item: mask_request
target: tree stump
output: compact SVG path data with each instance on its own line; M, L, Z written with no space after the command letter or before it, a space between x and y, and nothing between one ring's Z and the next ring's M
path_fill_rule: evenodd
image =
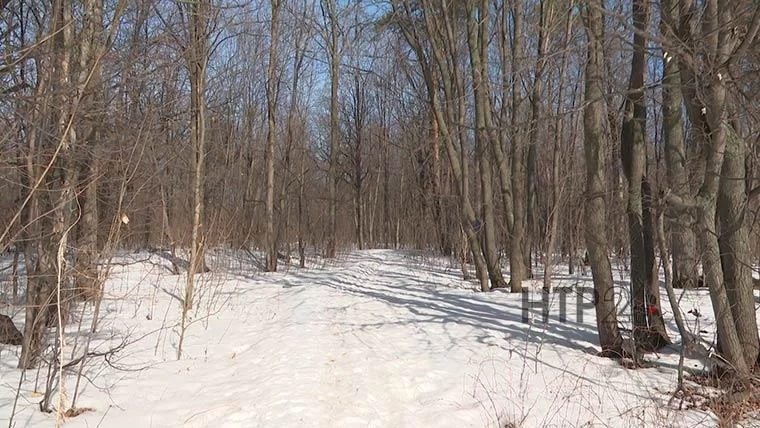
M17 346L22 344L23 340L23 336L21 332L17 329L13 322L11 318L5 315L0 315L0 344L7 344Z

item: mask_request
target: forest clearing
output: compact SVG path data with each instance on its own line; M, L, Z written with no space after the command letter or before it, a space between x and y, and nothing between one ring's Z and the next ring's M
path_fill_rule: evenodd
M599 357L593 305L587 306L579 320L575 293L567 299L567 320L561 323L559 294L551 295L549 319L543 324L541 308L529 308L529 319L524 323L522 297L509 293L477 293L472 281L462 281L458 265L419 251L369 250L350 252L334 260L315 259L307 269L292 268L283 273L262 273L246 253L210 252L212 271L197 279L204 290L187 329L182 360L177 357L183 278L171 274L167 259L145 253L121 256L106 286L99 331L91 337L90 352L114 351L109 355L94 358L85 368L76 407L89 410L65 422L66 427L289 427L294 426L339 427L669 426L678 427L716 426L717 418L701 402L720 395L718 390L686 381L699 392L694 403L674 398L679 354L676 345L646 357L648 368L628 369L611 359ZM50 426L56 415L39 412L38 403L45 370L39 377L30 374L20 387L14 426ZM16 395L18 348L0 350L0 424L7 424ZM695 290L685 293L681 304L702 316L688 318L689 331L711 342L716 331L706 291ZM72 330L63 350L63 364L80 354L86 332ZM573 289L591 285L588 277L557 273L557 285ZM709 367L693 355L684 361L686 375L703 376ZM72 400L75 371L67 376L66 397ZM541 300L540 281L533 281L531 299ZM88 326L90 311L74 315ZM621 267L618 278L623 285L627 275ZM671 320L668 333L678 334Z

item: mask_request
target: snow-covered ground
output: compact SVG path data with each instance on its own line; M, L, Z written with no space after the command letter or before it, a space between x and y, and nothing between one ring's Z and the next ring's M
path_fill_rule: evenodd
M75 406L92 410L64 422L66 427L354 427L655 426L715 426L715 417L697 410L683 411L667 404L676 385L677 347L646 356L655 367L630 371L612 360L596 357L596 324L590 294L582 295L582 319L578 319L576 294L567 294L566 320L560 323L560 293L550 295L549 323L542 323L541 308L532 309L527 322L523 322L523 295L473 292L474 284L462 281L459 269L444 260L409 251L371 250L351 252L334 261L311 260L306 270L282 265L283 272L263 275L247 255L225 253L209 254L214 272L197 276L198 302L186 332L182 359L176 360L184 276L171 276L166 259L144 253L120 257L106 288L99 331L93 335L90 351L102 352L127 340L128 346L106 360L101 357L89 361ZM8 426L19 379L17 365L19 348L0 344L0 426ZM20 391L13 426L53 426L56 417L38 411L37 371L29 371ZM683 296L682 308L699 308L700 319L687 314L690 327L711 341L714 329L707 291L695 291ZM590 278L564 274L559 270L554 286L591 286ZM64 350L64 363L81 354L85 340L70 338ZM72 402L76 372L70 372L64 390L67 407ZM0 308L21 326L24 317L19 308ZM702 371L702 363L687 359L687 369ZM679 337L667 308L671 338ZM75 330L81 314L76 314L69 330ZM541 299L538 292L528 295L531 301ZM84 314L84 332L91 314ZM539 281L528 282L538 289Z

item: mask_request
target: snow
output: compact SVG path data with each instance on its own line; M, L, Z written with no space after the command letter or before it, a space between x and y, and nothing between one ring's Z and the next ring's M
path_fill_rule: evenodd
M474 292L474 284L461 279L460 269L448 261L418 252L395 250L351 251L333 262L312 258L305 269L282 264L283 272L263 274L248 254L219 251L208 255L213 271L197 276L197 302L185 335L182 358L176 359L184 276L171 276L166 259L145 253L120 256L106 287L100 329L92 337L91 351L104 351L126 341L129 345L106 361L103 357L89 360L75 406L92 410L66 420L65 427L435 427L562 426L715 426L712 414L667 405L676 384L677 346L647 356L655 367L629 371L610 359L597 357L594 309L582 306L583 320L577 319L576 294L568 294L566 322L559 322L559 294L551 294L549 323L541 323L541 309L531 309L528 323L522 320L523 295ZM16 366L20 347L0 346L0 426L7 426L20 376ZM34 369L22 383L13 426L53 426L56 415L39 413ZM695 291L683 296L683 309L698 308L703 317L686 316L691 328L711 342L714 328L707 292ZM63 354L65 362L82 353L84 339L74 339L80 315L76 314ZM554 286L591 287L590 277L568 275L559 269ZM66 376L65 396L70 405L77 376L74 371ZM0 308L21 326L24 316L18 308ZM703 370L702 362L687 359L687 369ZM678 337L671 315L666 310L672 339ZM84 331L92 314L88 306L83 319ZM537 290L528 298L541 299ZM527 283L538 289L540 280Z

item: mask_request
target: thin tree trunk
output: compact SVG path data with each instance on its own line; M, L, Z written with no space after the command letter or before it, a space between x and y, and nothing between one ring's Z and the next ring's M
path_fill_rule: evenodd
M390 177L391 173L390 168L390 143L387 134L387 125L385 122L385 115L383 115L382 133L383 163L383 231L385 248L390 248L392 235L392 225L390 201Z
M323 16L329 20L329 30L328 41L330 64L330 147L328 171L328 218L329 226L325 254L328 259L336 257L337 213L337 187L339 179L338 173L339 147L339 110L338 101L340 56L339 51L339 26L337 12L337 5L335 0L325 0L323 4Z
M661 206L657 213L656 222L658 246L663 267L665 287L671 310L673 313L677 328L681 337L681 343L680 356L678 368L678 387L683 388L683 361L686 349L693 344L693 338L686 328L681 309L673 287L673 277L664 228L664 210Z
M305 252L306 242L304 234L305 200L305 153L304 155L305 148L302 148L300 159L299 183L298 198L298 240L299 262L299 266L303 269L305 266Z
M99 298L100 285L98 279L97 259L98 255L98 221L99 217L97 197L98 195L99 161L95 155L89 159L88 172L85 178L85 187L81 218L79 224L81 228L79 241L80 251L77 258L78 267L77 271L78 281L77 288L86 300L95 300Z
M375 231L375 226L380 196L380 189L381 175L379 172L375 178L374 192L371 192L368 204L369 205L369 218L367 227L368 237L368 241L371 247L377 247L377 234Z
M364 189L364 167L363 163L364 123L366 113L365 96L358 74L353 77L355 77L353 96L354 100L354 116L353 120L356 135L354 137L353 170L353 177L355 209L355 221L356 233L358 244L360 250L364 249L364 237L365 233L364 226L364 197L363 193Z
M539 6L540 12L539 25L538 48L531 99L531 114L528 149L526 155L527 198L526 217L527 233L525 234L524 255L527 278L533 278L531 259L534 238L537 233L537 216L538 208L537 196L536 157L536 148L539 144L540 132L539 119L541 112L541 107L544 84L544 72L549 38L547 34L547 7L542 1Z
M564 119L564 103L568 57L566 49L562 55L559 76L558 101L556 111L557 122L555 135L553 139L553 145L551 165L551 188L549 197L550 201L548 217L548 237L545 252L544 265L543 288L545 292L551 292L551 279L553 272L559 222L560 215L559 210L562 204L565 185L560 178L560 167L562 155L560 154L561 142L565 132ZM569 41L572 34L573 22L572 14L574 1L571 2L567 15L565 27L565 42ZM543 11L544 7L552 8L551 4L546 5L542 3L542 16L543 20L542 31L546 31L545 28L548 24L545 15L552 16L552 9L548 12ZM574 135L569 138L574 141Z
M207 61L206 15L209 11L207 0L199 0L189 4L189 23L190 47L188 51L188 64L191 87L191 142L194 150L193 165L193 206L191 250L183 308L183 322L187 312L193 307L194 293L194 274L207 271L204 253L205 242L203 221L204 217L205 167L205 107L205 85ZM178 355L182 352L180 345Z
M527 152L522 124L520 124L523 98L522 94L522 69L524 50L524 6L522 1L514 1L512 15L513 21L512 72L512 107L511 126L513 135L512 148L512 181L514 222L511 236L510 267L510 286L512 292L522 292L522 281L526 278L528 269L525 257L526 246L528 193L527 188Z
M507 144L509 137L508 131L509 125L508 115L510 111L507 101L513 88L510 82L508 70L512 59L508 45L510 31L509 14L510 9L505 2L501 7L499 31L499 43L500 65L502 77L501 88L502 105L499 112L499 130L492 130L499 137L491 139L491 146L498 173L501 196L508 234L512 235L514 226L514 207L511 176L511 163L503 148ZM490 111L486 111L487 123L493 127L495 122Z
M292 85L286 125L287 136L284 165L284 170L287 176L291 174L292 163L294 149L297 149L297 139L303 137L303 126L299 125L297 134L295 121L300 99L300 84L305 58L305 42L308 38L309 33L298 31L293 38L293 48L294 52L292 76ZM291 249L288 230L291 210L291 204L288 200L288 190L291 186L292 180L284 179L280 192L280 212L287 212L285 222L281 222L278 231L278 242L285 239L287 247L287 257L290 261ZM299 206L298 231L298 244L299 258L301 258L301 245L302 241L301 230L301 209ZM303 178L303 157L301 157L301 169L299 177L296 181L300 184ZM299 187L299 199L301 196L301 190Z
M20 251L19 247L21 244L17 242L13 251L13 256L11 276L12 290L12 303L15 304L18 302L18 267L19 255Z
M81 207L81 218L79 224L79 251L76 258L75 277L77 290L84 298L94 300L99 298L100 287L97 268L99 215L97 199L100 169L100 163L98 146L102 137L100 129L104 122L103 91L100 60L104 50L103 39L103 0L87 0L86 5L85 21L79 43L79 55L78 86L88 93L82 104L90 110L84 119L84 131L80 133L85 136L85 141L87 156L83 168L85 172L83 179L84 183L84 201L79 203Z
M433 218L437 231L441 253L445 256L452 256L452 239L447 229L443 212L443 193L441 177L441 161L440 157L441 147L439 125L434 114L431 115L432 169L433 207Z
M266 271L271 272L277 271L277 237L275 232L274 201L275 188L274 184L276 121L277 93L278 87L276 74L278 45L278 18L280 6L280 0L271 0L270 44L269 49L269 63L267 69L267 84L266 88L267 108L267 138L266 161L266 229L265 235L266 247Z

